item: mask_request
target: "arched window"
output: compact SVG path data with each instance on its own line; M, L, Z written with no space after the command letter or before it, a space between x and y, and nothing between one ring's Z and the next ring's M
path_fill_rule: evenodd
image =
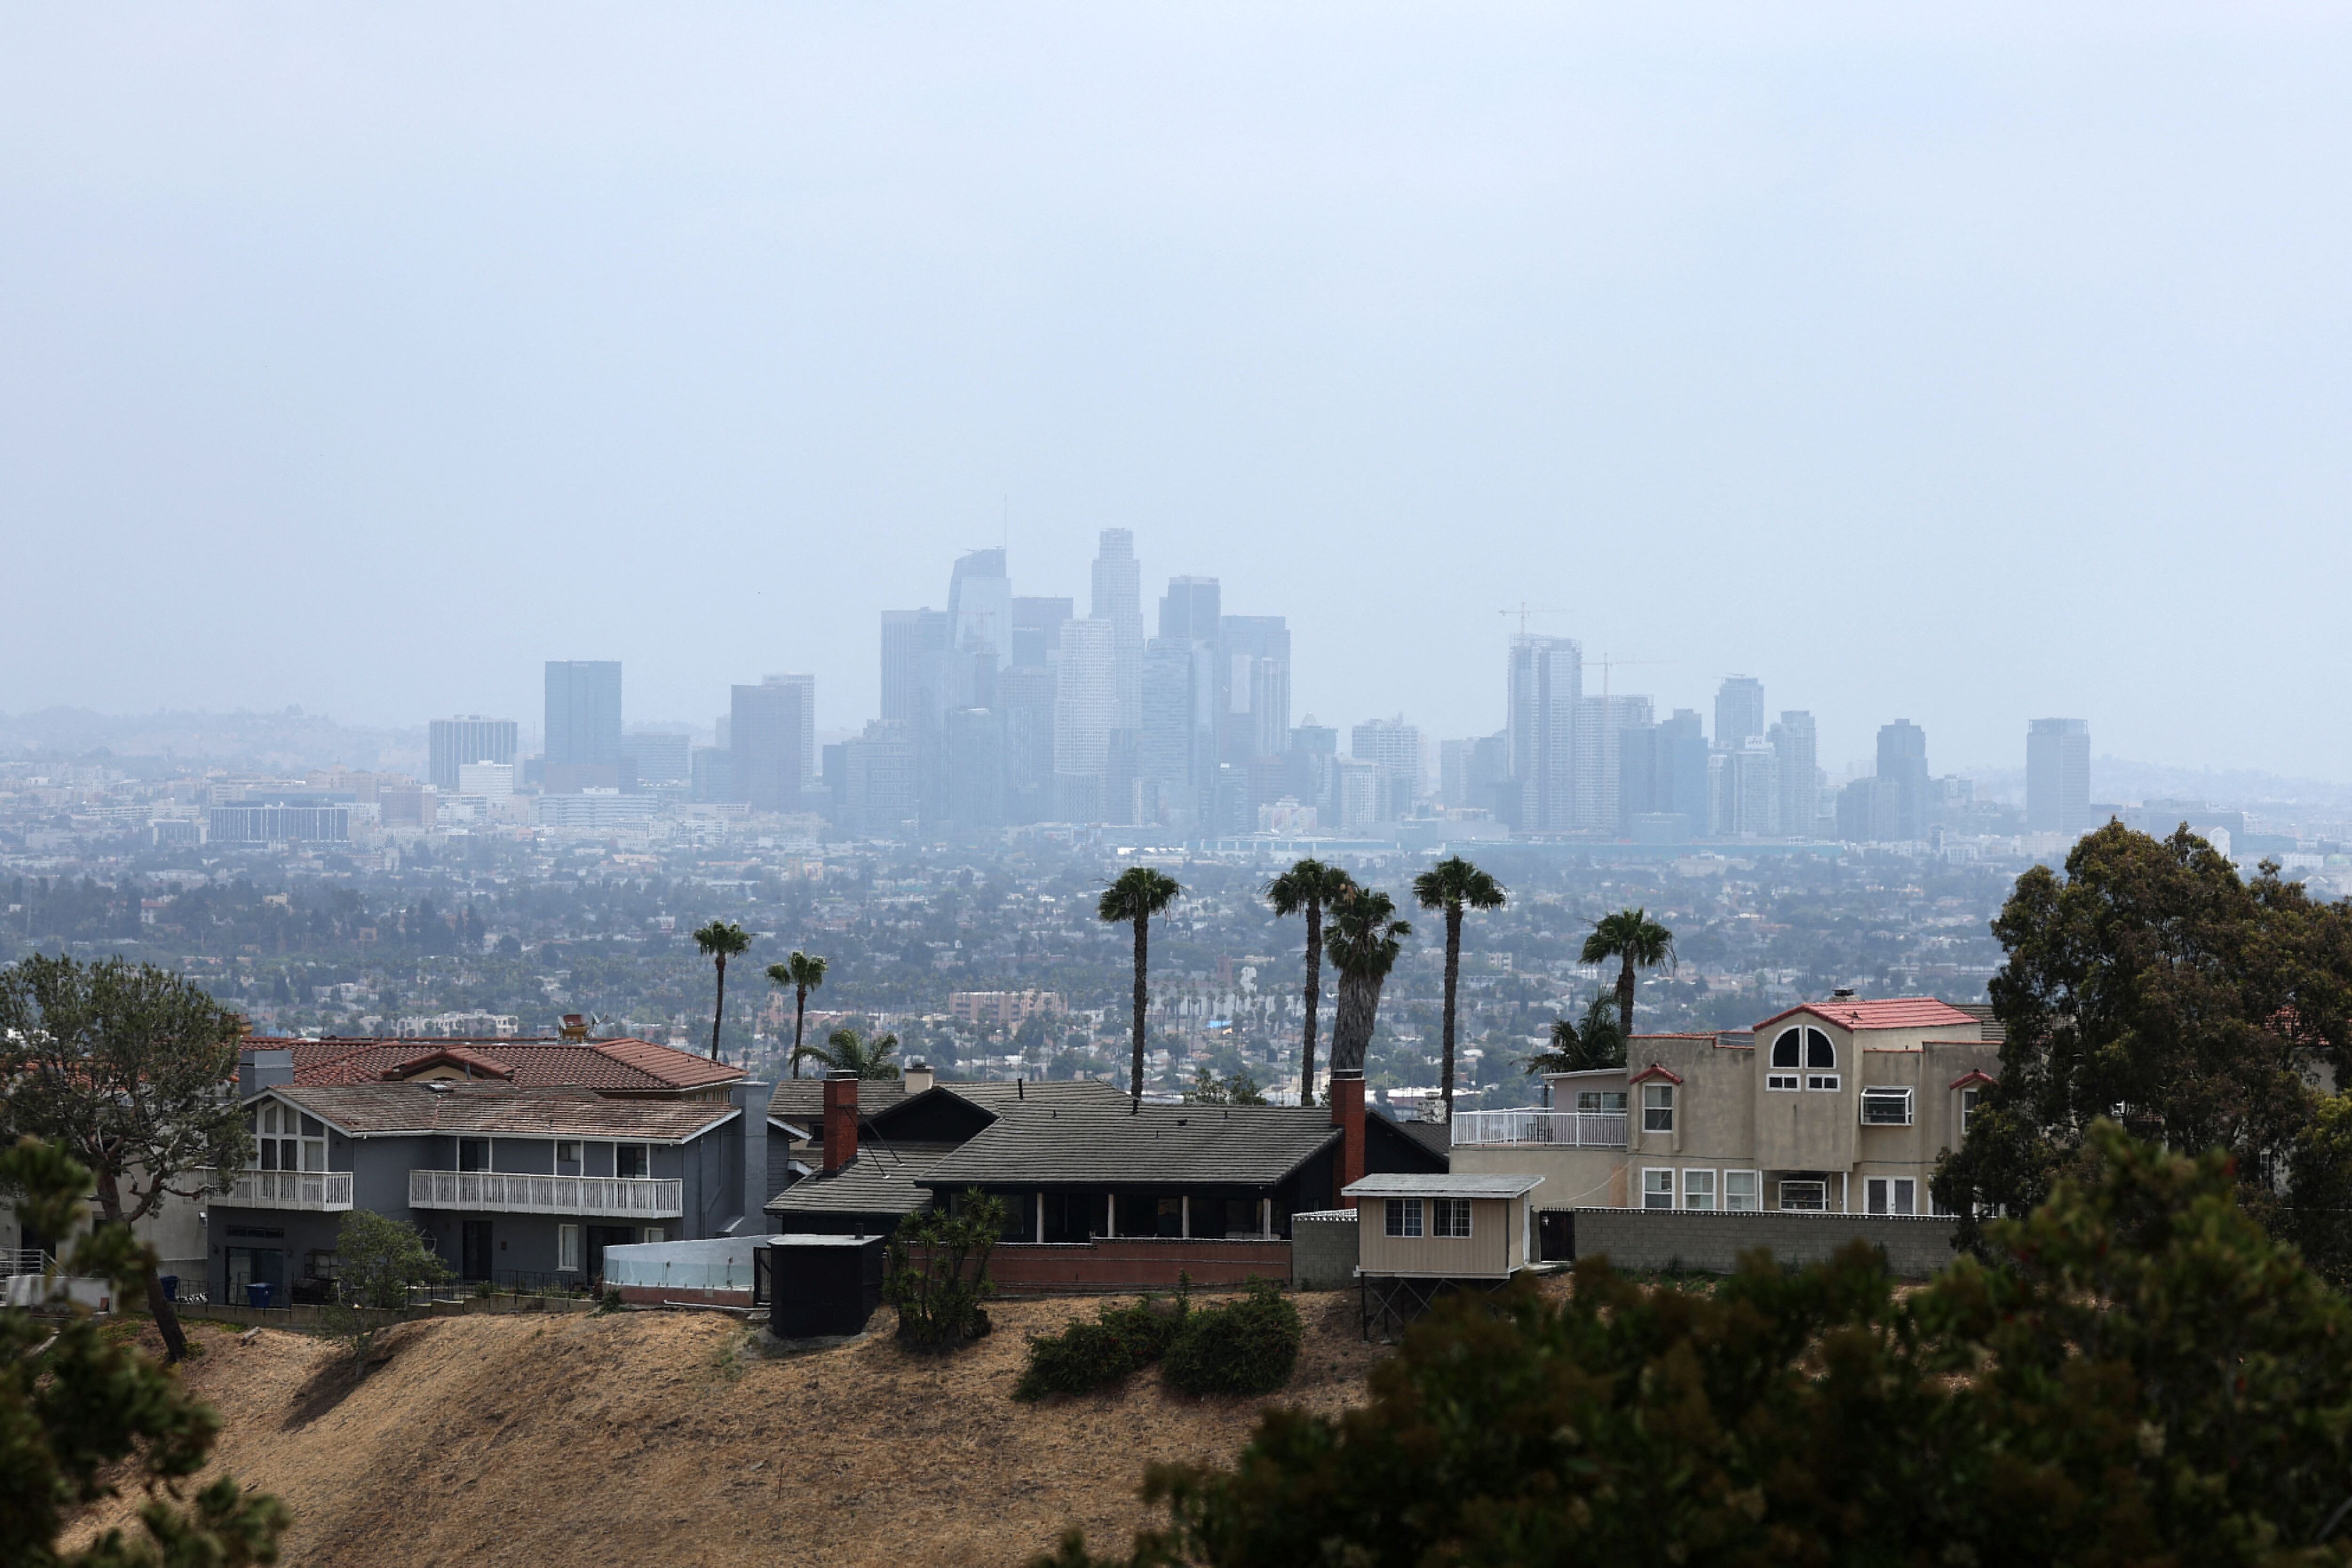
M1801 1063L1801 1037L1804 1032L1801 1027L1791 1026L1776 1037L1770 1048L1769 1068L1767 1079L1767 1090L1794 1091L1801 1088L1801 1079L1798 1072Z
M1805 1088L1809 1090L1836 1091L1840 1087L1840 1079L1835 1071L1837 1064L1833 1041L1821 1029L1809 1027L1805 1030L1806 1041L1806 1068Z
M1770 1090L1835 1090L1840 1087L1834 1043L1826 1033L1816 1027L1792 1026L1773 1037L1766 1088Z

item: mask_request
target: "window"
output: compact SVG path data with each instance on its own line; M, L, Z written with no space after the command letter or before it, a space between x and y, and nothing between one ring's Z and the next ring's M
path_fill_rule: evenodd
M1423 1233L1423 1200L1419 1198L1391 1198L1385 1201L1385 1235L1391 1237L1420 1237Z
M559 1224L558 1228L558 1270L577 1271L581 1266L582 1226L576 1224Z
M1826 1206L1826 1182L1816 1179L1782 1180L1778 1185L1779 1207L1783 1210L1822 1211Z
M666 1227L656 1226L650 1226L644 1228L644 1241L650 1244L658 1244L667 1240Z
M1577 1092L1576 1110L1581 1113L1624 1113L1627 1107L1627 1093L1622 1090L1580 1090Z
M567 1164L576 1168L582 1163L582 1143L577 1141L557 1141L555 1148L555 1158L560 1167Z
M1688 1210L1712 1211L1716 1206L1716 1173L1711 1170L1686 1170L1683 1173L1684 1191L1683 1206Z
M1675 1172L1669 1168L1646 1169L1643 1172L1642 1205L1644 1209L1672 1209L1675 1205Z
M1912 1091L1909 1088L1889 1087L1866 1087L1861 1092L1861 1122L1865 1125L1883 1126L1907 1126L1913 1123Z
M617 1177L641 1179L649 1175L649 1154L647 1145L641 1143L619 1143L614 1146L615 1164L614 1173Z
M249 1126L257 1137L252 1168L273 1171L326 1171L326 1128L321 1121L298 1112L295 1108L273 1100L257 1107L248 1117Z
M1671 1132L1674 1128L1674 1111L1675 1088L1671 1084L1651 1083L1643 1086L1643 1131L1646 1132Z
M1866 1211L1873 1215L1911 1215L1916 1214L1916 1181L1911 1178L1870 1177L1865 1180Z
M1834 1091L1840 1088L1834 1044L1825 1031L1811 1026L1792 1026L1782 1031L1773 1041L1766 1086L1769 1090L1796 1091L1800 1087L1801 1068L1804 1089Z
M1432 1201L1432 1235L1438 1237L1468 1238L1472 1236L1471 1201L1466 1198L1438 1198Z
M1728 1212L1754 1212L1760 1208L1760 1173L1754 1171L1726 1171L1724 1174L1724 1209Z
M1965 1139L1970 1120L1980 1103L1983 1091L1981 1088L1969 1088L1960 1092L1959 1129L1961 1137Z
M487 1172L491 1168L490 1140L484 1138L460 1138L458 1142L458 1169L462 1172Z

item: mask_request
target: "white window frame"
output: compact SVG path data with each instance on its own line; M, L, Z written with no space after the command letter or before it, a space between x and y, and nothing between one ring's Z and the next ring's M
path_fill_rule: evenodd
M558 1225L558 1270L574 1272L580 1271L583 1258L582 1242L583 1228L579 1224L564 1223Z
M666 1227L659 1226L644 1226L644 1241L647 1244L660 1244L667 1240Z
M1645 1210L1672 1210L1675 1205L1675 1170L1672 1167L1644 1167L1642 1172L1641 1206Z
M1858 1115L1861 1126L1908 1127L1915 1123L1914 1090L1906 1086L1881 1086L1863 1087L1859 1098ZM1901 1114L1899 1121L1874 1118L1870 1114L1874 1099L1883 1102L1892 1100L1900 1100Z
M554 1159L559 1165L567 1162L575 1164L584 1164L583 1142L578 1140L555 1140Z
M1723 1212L1759 1212L1761 1208L1761 1172L1754 1170L1727 1170L1722 1173L1723 1187ZM1748 1191L1743 1194L1735 1192L1735 1184L1744 1178Z
M1880 1216L1912 1217L1918 1214L1918 1181L1912 1177L1871 1176L1865 1178L1865 1214Z
M1827 1212L1827 1184L1825 1180L1807 1178L1785 1178L1777 1184L1775 1194L1777 1207L1783 1212ZM1792 1189L1811 1189L1819 1194L1820 1203L1811 1205L1791 1205L1789 1201Z
M1642 1085L1642 1131L1646 1132L1672 1133L1675 1124L1675 1084L1652 1082Z
M1717 1173L1712 1169L1686 1168L1682 1172L1683 1194L1682 1208L1697 1212L1715 1212L1717 1206L1718 1192Z
M1801 1089L1800 1073L1803 1047L1801 1026L1791 1026L1774 1039L1768 1048L1766 1088L1769 1092L1793 1092ZM1791 1056L1798 1058L1783 1065L1779 1059L1780 1045L1793 1040Z
M1622 1114L1626 1109L1627 1096L1624 1090L1599 1090L1589 1089L1577 1091L1576 1111L1586 1114Z
M1464 1197L1439 1197L1430 1201L1429 1235L1433 1237L1451 1239L1470 1239L1473 1234L1473 1206L1470 1199Z
M1962 1089L1959 1092L1958 1111L1958 1123L1960 1138L1965 1139L1969 1122L1981 1102L1984 1086L1975 1085Z
M1807 1073L1806 1078L1806 1088L1807 1091L1837 1092L1842 1087L1842 1077L1835 1073Z
M1389 1237L1402 1239L1421 1239L1425 1234L1423 1200L1418 1197L1396 1198L1384 1199L1384 1235Z

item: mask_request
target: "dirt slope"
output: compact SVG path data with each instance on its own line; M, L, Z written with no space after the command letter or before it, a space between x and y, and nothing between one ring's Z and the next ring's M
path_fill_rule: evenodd
M996 1334L945 1363L908 1355L885 1336L806 1356L768 1361L745 1353L742 1326L714 1314L633 1313L614 1317L468 1317L405 1326L390 1358L353 1389L328 1343L268 1331L248 1342L208 1326L187 1378L226 1418L219 1460L243 1481L278 1494L294 1511L285 1562L294 1564L568 1563L657 1556L666 1563L1013 1564L1051 1547L1070 1522L1108 1544L1153 1519L1135 1495L1148 1460L1226 1460L1247 1438L1255 1404L1177 1396L1149 1372L1115 1393L1027 1406L1010 1399L1028 1332L1051 1330L1092 1304L1051 1300L992 1306ZM1353 1294L1300 1297L1308 1339L1288 1402L1327 1411L1360 1398L1372 1352L1356 1340Z

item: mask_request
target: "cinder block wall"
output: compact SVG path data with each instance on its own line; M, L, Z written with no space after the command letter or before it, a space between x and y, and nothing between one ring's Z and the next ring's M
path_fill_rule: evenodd
M1353 1286L1359 1258L1359 1221L1357 1212L1351 1209L1296 1214L1292 1216L1293 1237L1291 1247L1294 1288L1300 1290L1339 1289Z
M1855 1238L1883 1248L1893 1274L1903 1279L1924 1279L1937 1273L1952 1261L1957 1219L1774 1211L1728 1213L1608 1208L1574 1210L1576 1256L1605 1255L1621 1269L1653 1273L1675 1268L1698 1272L1730 1273L1741 1254L1761 1247L1784 1265L1822 1262Z

